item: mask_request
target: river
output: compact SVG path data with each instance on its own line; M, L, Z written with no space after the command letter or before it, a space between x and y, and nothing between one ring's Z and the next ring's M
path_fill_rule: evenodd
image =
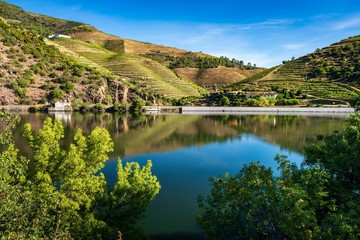
M201 230L192 219L197 212L197 198L199 194L205 195L209 192L210 188L208 179L228 172L235 175L243 165L253 161L258 161L265 165L274 169L275 175L277 166L274 160L275 154L283 154L288 155L290 160L300 165L302 159L303 147L315 140L317 135L323 135L328 134L335 130L341 130L345 125L345 114L281 115L214 115L210 116L202 115L144 115L137 118L121 115L105 113L101 114L59 113L51 115L36 113L36 114L21 114L21 122L15 133L16 142L25 154L29 154L26 144L21 136L23 123L30 122L35 130L40 128L44 119L49 116L63 121L65 128L65 136L63 144L68 145L72 140L75 130L81 128L86 135L97 126L104 127L110 132L115 144L115 151L109 155L109 159L103 171L111 184L115 181L116 167L118 157L125 161L137 161L143 166L149 158L153 163L153 172L158 178L161 184L161 189L159 194L146 212L146 217L140 220L138 224L151 239L202 239Z

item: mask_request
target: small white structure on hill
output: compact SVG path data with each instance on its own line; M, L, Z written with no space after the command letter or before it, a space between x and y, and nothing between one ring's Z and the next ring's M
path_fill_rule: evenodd
M61 102L59 101L55 103L55 107L49 108L48 107L48 111L53 112L61 112L72 111L71 102L66 102L68 101Z
M246 97L249 98L254 98L259 96L263 96L263 97L267 98L271 97L276 98L278 94L275 92L246 92Z
M70 38L72 37L68 35L58 34L52 34L47 36L48 39L57 38Z

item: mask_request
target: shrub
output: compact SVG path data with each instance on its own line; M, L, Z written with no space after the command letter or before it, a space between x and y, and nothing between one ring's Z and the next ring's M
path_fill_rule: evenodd
M49 97L48 97L51 102L56 102L56 101L64 98L65 94L65 92L61 89L57 87L58 88L53 89L49 94Z
M134 101L133 101L130 107L130 111L134 113L138 113L142 111L142 107L145 106L145 101L142 99L138 99Z
M223 106L229 106L230 105L230 101L228 97L223 95L220 99L220 104Z
M74 90L75 86L76 85L72 82L68 81L62 85L61 88L67 93L68 93Z

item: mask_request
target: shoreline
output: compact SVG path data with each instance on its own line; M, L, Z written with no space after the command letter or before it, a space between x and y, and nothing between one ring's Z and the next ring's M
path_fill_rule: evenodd
M180 114L208 114L231 113L295 113L341 113L348 114L357 112L357 108L343 107L215 107L193 106L144 106L145 113L148 110L154 113L165 113L169 111L178 110ZM45 106L43 105L5 105L0 107L0 109L5 109L11 112L29 112L33 108L37 108ZM69 112L67 111L53 111L56 112ZM47 109L50 110L51 112L51 106Z
M234 112L243 113L257 113L255 112L264 113L356 113L356 108L326 107L181 107L181 111L184 115L184 113L200 113L204 112L211 113L236 113Z

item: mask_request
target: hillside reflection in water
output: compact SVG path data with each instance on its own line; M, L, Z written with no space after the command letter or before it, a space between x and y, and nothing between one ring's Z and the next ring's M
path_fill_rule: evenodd
M65 132L64 146L68 145L72 139L76 129L81 128L86 135L97 126L104 127L110 132L115 144L115 150L110 156L110 160L103 171L110 182L115 182L116 164L118 157L126 161L137 161L143 164L150 158L153 162L153 172L159 178L162 188L159 195L148 209L146 218L140 221L139 225L154 239L182 239L201 239L200 230L193 221L193 217L197 212L196 198L200 194L207 194L209 190L208 178L229 172L234 175L244 164L253 161L259 161L269 167L273 167L276 172L276 165L273 159L276 153L289 155L290 160L301 163L303 147L315 140L317 135L324 135L343 128L345 124L344 116L336 115L324 117L315 116L241 115L208 116L188 115L165 115L143 116L136 118L114 114L85 114L73 113L69 115L56 115L64 122ZM20 126L15 133L17 145L25 146L24 140L20 137L24 123L29 121L36 130L40 128L44 119L50 115L42 114L23 114Z

